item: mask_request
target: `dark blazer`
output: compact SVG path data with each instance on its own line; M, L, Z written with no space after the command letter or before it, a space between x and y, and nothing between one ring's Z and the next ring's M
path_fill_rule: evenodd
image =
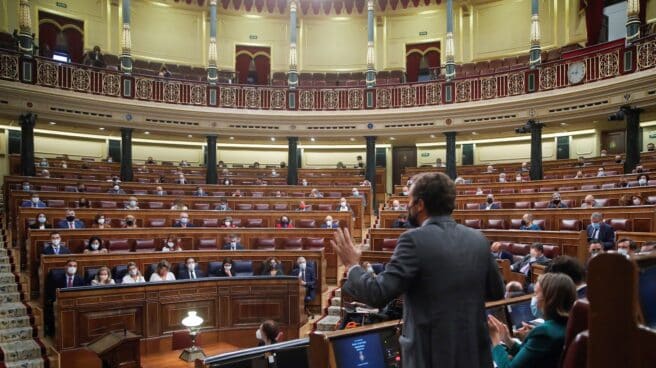
M29 227L31 229L39 229L41 224L37 222L36 223L30 224ZM53 226L47 223L44 223L43 225L45 229L49 229Z
M552 201L550 201L547 207L548 208L568 208L568 206L562 202L562 201L557 204L556 204Z
M305 277L304 281L306 282L306 290L305 301L308 302L314 300L316 293L315 294L316 276L314 267L309 264L307 264L305 272ZM300 268L296 267L291 271L290 276L299 277L300 273Z
M188 270L186 265L182 266L184 267L180 267L176 275L176 279L180 280L181 279L190 279L189 271ZM195 269L196 277L197 278L202 278L206 277L206 275L203 271L199 269L198 265L197 264Z
M397 245L385 271L376 276L372 276L359 266L350 267L342 290L359 301L375 307L381 308L394 298L403 295L404 304L403 315L403 332L399 340L401 348L402 364L403 368L445 367L449 368L472 367L493 367L485 309L485 301L498 300L504 298L504 285L496 263L489 250L489 242L481 232L456 223L451 216L436 216L428 219L419 227L405 232L399 237Z
M553 320L548 320L543 324L530 331L522 344L514 344L509 350L500 344L494 347L492 351L494 361L499 368L527 367L536 368L555 368L559 366L559 362L563 349L565 337L566 323L559 323ZM510 354L514 357L512 359L508 358Z
M598 239L606 251L613 249L615 244L615 231L613 227L601 221L598 235ZM587 233L588 239L591 239L594 233L594 228L591 224L587 226Z
M208 196L207 192L203 191L202 193L197 192L199 191L194 191L193 194L193 196L203 197Z
M551 261L550 259L543 255L536 258L534 262L530 262L530 258L531 258L530 254L528 254L521 260L515 263L511 266L511 270L515 272L519 272L526 264L529 264L536 263L540 265L548 265ZM530 268L529 270L529 275L530 273Z
M222 249L225 250L230 250L231 248L230 244L228 243L226 244L224 244ZM242 243L237 243L236 246L236 250L242 250L245 248L240 244Z
M46 247L44 249L42 253L44 255L54 255L55 253L54 249L51 243L48 243ZM60 244L59 250L59 254L71 254L71 253L70 249L66 246L62 244Z
M53 302L56 298L56 289L63 289L67 287L67 276L65 272L63 272L53 275L53 279L48 281L48 288L46 291L47 294L46 297L49 302ZM82 278L76 274L73 278L73 287L84 286L84 282Z
M498 202L494 202L490 205L489 209L500 209L500 206ZM488 204L486 203L482 203L479 208L484 210L484 209L488 208Z
M514 260L513 255L509 252L503 250L502 249L498 255L493 255L494 258L503 260L505 259L509 260L511 264L515 261Z
M173 225L173 227L178 227L182 228L183 226L179 221L176 221ZM193 223L189 222L184 226L185 228L189 228L194 227Z
M333 229L339 228L339 224L337 222L333 221L330 228ZM327 224L324 221L320 226L320 228L325 229L329 228Z
M75 220L74 221L74 228L77 229L85 228L85 224L81 220L77 219ZM64 220L62 220L58 222L56 227L59 228L69 228L69 224L68 221Z
M24 202L23 200L20 206L20 207L27 208L45 208L48 206L43 201L39 200L36 204L34 203L30 200L25 200Z

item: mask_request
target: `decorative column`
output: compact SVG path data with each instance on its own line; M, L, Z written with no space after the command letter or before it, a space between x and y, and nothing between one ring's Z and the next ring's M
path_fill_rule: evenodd
M371 192L372 198L369 198L369 201L372 201L372 208L377 209L375 198L376 198L376 136L365 136L366 142L366 160L365 177L371 184Z
M374 40L375 23L374 22L374 0L368 0L367 4L368 12L368 38L366 59L367 63L366 80L366 87L371 88L375 87L376 83L375 57Z
M20 147L21 161L21 175L26 176L35 176L36 172L34 158L34 127L36 122L37 116L36 114L30 112L19 115L19 120L21 128L21 143Z
M454 42L453 33L453 0L447 0L447 28L445 54L446 54L445 77L448 82L452 80L456 77L455 68Z
M24 57L31 58L34 52L33 45L32 25L31 16L31 8L29 0L20 0L19 7L19 18L18 20L19 24L18 41L19 52L23 54Z
M640 37L640 19L639 15L640 11L640 0L628 0L627 5L627 11L626 34L626 45L630 45Z
M529 65L531 69L535 69L537 67L541 64L541 54L540 37L539 14L539 7L538 0L532 0L532 6L531 29L530 42L531 44L529 54Z
M640 114L643 110L636 108L632 108L628 106L621 108L625 115L626 125L626 156L624 164L624 173L631 173L640 162L640 149L639 145L640 137L639 139L640 131Z
M217 179L217 135L207 135L207 153L206 176L206 184L217 184L218 180Z
M449 177L453 180L457 177L456 162L456 132L445 132L446 140L446 172Z
M528 125L530 126L531 138L531 151L530 153L531 161L529 174L532 181L539 180L543 180L542 155L542 129L544 125L543 123L533 120L529 120Z
M132 156L132 138L133 128L121 128L121 159L120 176L122 181L133 181Z
M288 137L288 156L287 179L287 185L297 185L298 179L298 155L297 151L298 143L298 137Z
M207 80L210 85L216 85L218 80L217 61L218 58L217 53L216 39L217 35L217 0L210 0L209 4L210 10L210 32L208 53L208 57Z
M130 16L130 0L122 0L122 20L123 24L122 29L121 52L120 59L120 65L121 71L129 75L132 71L131 46Z
M295 89L298 85L297 58L297 4L296 0L290 0L290 39L289 60L288 83L288 89Z

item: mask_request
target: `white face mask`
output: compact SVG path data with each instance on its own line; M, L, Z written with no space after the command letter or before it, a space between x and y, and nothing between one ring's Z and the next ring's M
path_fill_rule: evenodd
M255 335L257 340L263 341L261 340L263 340L261 330L258 328Z
M129 200L129 205L132 207L136 207L137 203L136 201L132 200L130 202Z
M23 190L24 191L28 191L30 190L30 186L28 185L24 185L22 186Z
M232 266L229 264L225 265L223 266L225 267L223 267L225 271L230 271Z
M158 190L157 193L159 195L163 195L164 193L164 191L160 190Z
M70 275L74 275L76 273L77 269L76 267L68 267L67 269L67 273Z
M46 222L46 218L42 216L39 216L38 218L38 222L40 223L44 223Z
M326 223L327 226L330 227L332 226L333 222L332 220L327 220Z
M187 265L187 269L190 270L195 270L195 265L196 267L195 263L188 263Z
M342 202L339 204L343 207L346 207L347 203L346 205L346 202Z
M229 183L229 180L227 180L223 183L226 185L229 185L230 181Z
M132 276L136 276L138 274L138 270L136 269L131 269L130 268L129 273Z
M372 266L368 266L366 270L368 271L366 272L373 273L374 271Z
M237 242L235 241L230 241L230 245L233 247L236 246Z
M167 242L167 246L170 248L173 248L175 245L175 243L173 242Z
M56 247L60 245L61 241L60 239L54 239L53 241L52 239L52 244Z
M33 197L32 200L33 203L38 203L39 201L39 197Z
M227 227L231 226L231 222L230 221L226 221L224 222L225 226L229 226Z
M517 176L516 179L516 181L521 182L522 181L522 177L521 176Z
M187 224L189 219L185 217L184 218L180 218L180 223L183 224Z
M99 243L94 242L94 243L91 244L91 248L94 250L98 250L100 246Z
M628 249L624 248L619 248L617 251L618 254L623 255L628 255Z
M647 180L645 179L639 179L638 181L639 185L645 185L647 184Z
M299 267L301 270L305 270L307 265L306 266L306 262L301 262L300 264L299 262Z
M641 200L639 199L634 199L633 202L634 205L639 205L641 204Z
M105 219L103 218L99 218L97 221L97 222L99 225L103 225L105 223Z

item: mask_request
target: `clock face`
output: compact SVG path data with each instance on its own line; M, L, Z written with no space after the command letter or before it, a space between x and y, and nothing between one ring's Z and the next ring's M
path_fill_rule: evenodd
M570 84L577 84L583 81L585 77L586 69L585 63L581 62L575 62L568 65L568 70L567 74Z

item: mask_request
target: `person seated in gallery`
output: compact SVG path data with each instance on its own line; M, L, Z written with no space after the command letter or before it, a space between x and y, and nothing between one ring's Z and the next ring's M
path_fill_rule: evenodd
M170 264L167 260L162 260L157 264L156 271L150 277L149 282L171 281L176 280L175 276L170 270Z
M263 264L261 275L264 276L269 276L274 277L279 276L283 276L285 275L283 270L281 262L275 257L269 257Z
M97 236L92 236L88 241L88 243L83 252L85 254L103 254L108 253L108 249L103 246L103 243L101 238Z
M114 279L111 276L111 272L109 268L105 266L104 266L100 268L91 282L91 286L99 286L114 285L115 283Z
M230 234L228 240L228 242L223 245L222 249L235 251L236 250L243 250L244 246L240 243L240 237L236 234Z
M96 45L92 50L86 53L83 58L83 65L90 66L98 68L106 68L106 63L100 47Z
M36 222L30 224L29 227L31 229L39 229L43 230L44 229L48 229L52 228L52 224L51 226L47 221L47 217L44 213L41 213L37 214Z

